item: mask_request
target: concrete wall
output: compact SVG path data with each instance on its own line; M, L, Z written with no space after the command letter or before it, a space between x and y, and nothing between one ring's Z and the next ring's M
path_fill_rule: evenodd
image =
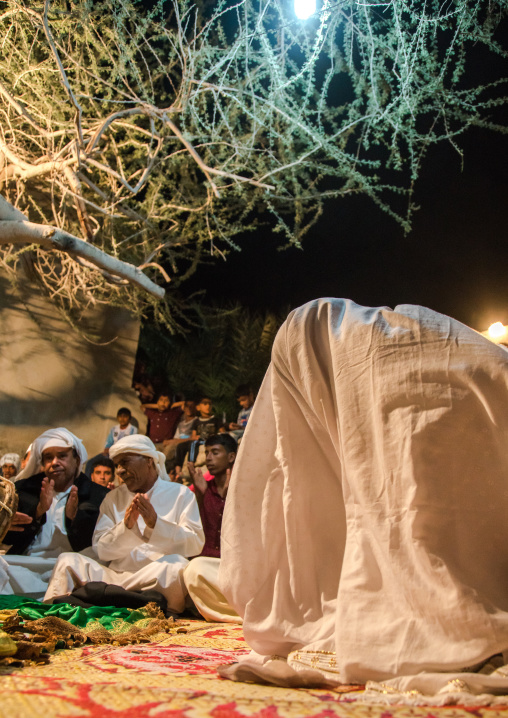
M78 329L72 328L35 286L27 284L22 293L14 290L5 276L0 274L0 455L9 450L22 454L33 439L46 429L61 426L67 427L83 440L90 456L102 450L109 428L114 424L117 410L122 406L128 406L140 424L140 431L144 432L146 422L131 384L139 333L139 322L131 318L127 311L110 307L98 307L79 326L95 336L97 344L90 343Z

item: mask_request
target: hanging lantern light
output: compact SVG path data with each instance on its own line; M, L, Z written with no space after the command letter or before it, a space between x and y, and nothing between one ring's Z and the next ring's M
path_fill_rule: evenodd
M487 330L480 333L484 336L493 342L497 344L501 343L508 344L508 326L503 325L502 322L496 322L491 324Z

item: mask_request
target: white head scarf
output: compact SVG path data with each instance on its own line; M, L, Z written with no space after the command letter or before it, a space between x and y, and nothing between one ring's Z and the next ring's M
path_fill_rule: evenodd
M54 447L73 448L77 452L80 462L80 466L87 461L87 452L82 441L71 432L63 427L60 427L55 429L51 429L43 433L35 439L31 446L31 453L25 468L16 476L16 481L26 478L35 474L40 470L42 454L45 448Z
M16 468L16 472L18 472L20 468L21 461L20 456L16 453L8 453L3 455L0 459L0 467L2 467L6 464L12 465Z
M152 458L159 477L164 480L169 481L169 477L166 471L165 464L166 457L163 453L157 450L153 442L146 436L138 434L134 434L122 438L111 446L109 450L109 456L113 459L117 456L124 453L133 453Z

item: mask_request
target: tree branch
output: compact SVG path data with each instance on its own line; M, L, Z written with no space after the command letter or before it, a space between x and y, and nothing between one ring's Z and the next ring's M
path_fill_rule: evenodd
M82 114L82 109L75 96L70 84L56 47L50 27L49 28L48 16L50 0L45 0L43 16L42 18L44 29L47 39L56 61L61 77L63 85L76 111L75 122L79 140L80 146L83 146L83 136L81 120Z
M0 81L0 94L16 111L20 116L24 117L27 122L40 134L46 136L48 134L31 116L26 110L8 91L4 85Z
M164 298L165 290L153 282L137 268L132 265L110 256L92 245L68 233L56 228L19 220L0 220L0 244L10 244L19 245L35 243L45 249L62 251L73 257L79 257L91 263L99 269L126 280L131 284L145 291L159 299Z
M221 170L213 168L205 164L193 146L183 135L175 124L168 117L164 111L163 116L164 121L171 129L175 135L182 143L186 148L196 163L206 176L212 187L216 198L220 196L217 188L210 175L214 175L224 177L237 181L250 184L254 186L269 190L275 189L273 185L269 185L250 178L231 173Z

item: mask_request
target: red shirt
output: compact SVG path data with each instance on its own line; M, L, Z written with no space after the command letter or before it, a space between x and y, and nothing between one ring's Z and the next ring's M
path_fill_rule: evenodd
M183 413L181 409L174 407L161 412L157 409L146 408L144 411L149 421L147 434L154 443L160 443L166 440L173 438L178 423Z
M207 484L207 488L199 504L199 508L205 536L205 543L202 551L200 555L204 556L220 558L220 551L221 529L224 508L226 499L219 495L215 479L211 479Z

